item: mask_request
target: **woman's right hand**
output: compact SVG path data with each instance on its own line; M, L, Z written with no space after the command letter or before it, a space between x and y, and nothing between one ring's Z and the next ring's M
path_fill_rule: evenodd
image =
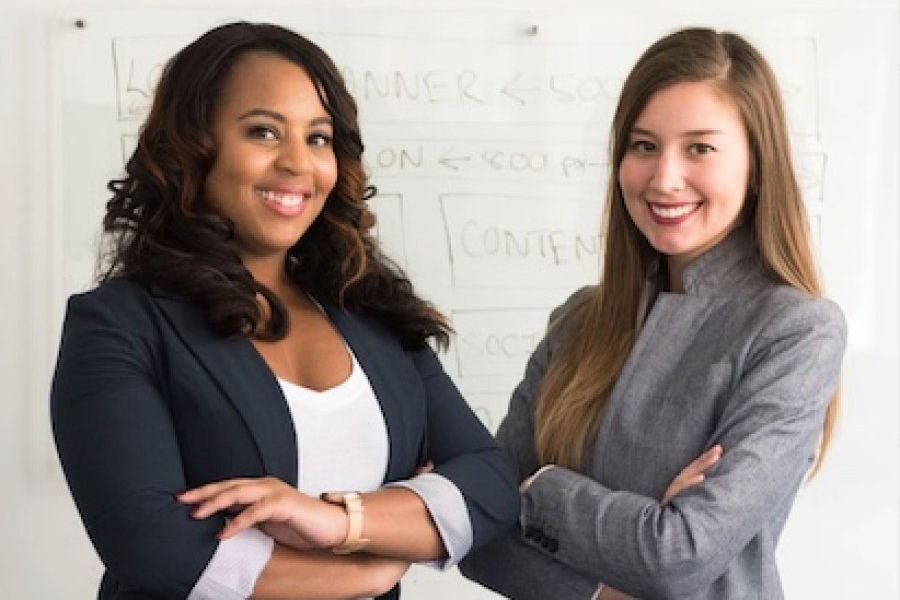
M230 514L231 518L219 535L219 539L226 539L249 527L256 526L280 542L297 549L332 548L339 545L345 538L348 527L348 517L344 508L304 494L292 486L274 477L231 479L204 485L184 492L178 496L180 501L193 506L192 516L197 519L205 519L219 512Z
M669 502L673 497L691 486L701 483L705 478L706 471L714 465L720 458L723 450L721 446L717 444L710 448L689 464L672 480L665 492L661 502L664 504Z

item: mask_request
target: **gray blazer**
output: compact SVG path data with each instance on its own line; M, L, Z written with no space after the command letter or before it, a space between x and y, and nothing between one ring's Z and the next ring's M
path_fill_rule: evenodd
M691 264L684 274L685 294L659 293L613 390L583 474L558 467L543 472L524 493L519 526L468 557L461 566L465 575L507 596L521 600L588 600L599 581L641 599L739 600L783 598L774 551L796 493L813 460L827 405L837 386L846 337L845 320L836 304L772 282L760 266L748 232L739 230ZM524 379L515 391L496 437L513 458L521 480L539 468L533 445L533 417L539 386L547 366L573 324L566 316L578 293L550 317L554 324L529 361ZM658 501L675 475L702 452L718 442L725 453L704 480L663 505Z

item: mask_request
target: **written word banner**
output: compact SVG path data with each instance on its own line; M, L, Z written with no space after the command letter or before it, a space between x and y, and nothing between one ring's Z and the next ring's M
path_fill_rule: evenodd
M334 58L359 106L363 121L490 123L516 122L565 123L609 123L628 65L619 61L585 61L585 44L543 44L534 40L508 42L461 40L427 40L388 36L306 32ZM191 39L187 36L118 37L113 40L118 116L120 120L143 120L165 61ZM770 40L766 47L776 67L786 99L792 134L815 137L819 133L817 92L817 47L813 38L795 38L787 40ZM591 55L613 57L621 55L621 44L599 43L590 44Z
M363 121L434 121L437 114L443 122L607 122L622 82L621 66L602 66L582 60L584 47L573 44L545 45L531 42L511 43L409 39L398 37L308 32L309 37L322 46L335 60L351 93L359 104ZM186 37L147 36L115 38L113 48L117 85L118 119L141 121L149 109L149 103L165 61L190 40ZM616 47L611 44L605 49L611 53Z
M440 197L441 207L450 256L453 285L459 287L479 286L502 287L569 287L573 281L595 281L598 275L600 243L598 206L595 200L583 201L472 194L447 194Z

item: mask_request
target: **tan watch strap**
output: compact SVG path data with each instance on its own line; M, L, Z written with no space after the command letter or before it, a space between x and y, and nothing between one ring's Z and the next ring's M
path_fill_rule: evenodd
M348 528L345 540L339 545L331 549L334 554L349 554L360 550L368 545L369 540L362 537L364 518L364 509L361 495L357 492L326 492L321 495L321 499L330 503L343 506L348 516Z

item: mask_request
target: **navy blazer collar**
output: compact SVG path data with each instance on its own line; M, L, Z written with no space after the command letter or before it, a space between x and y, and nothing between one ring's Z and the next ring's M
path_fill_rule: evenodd
M408 361L405 352L390 334L376 335L375 331L383 329L381 325L346 311L312 290L311 295L320 303L329 318L350 346L372 386L382 410L389 437L389 460L385 481L391 481L410 476L402 461L400 448L409 448L410 436L415 434L406 420L401 401L417 391L408 389L409 381L404 381L398 369L398 365ZM424 454L425 450L421 448L418 453Z
M193 353L245 421L257 447L266 472L296 487L298 468L296 435L289 409L274 374L246 336L224 338L210 329L203 311L185 299L155 287L150 291L184 343ZM408 383L391 376L397 361L405 358L399 344L386 344L383 336L373 336L372 325L332 303L320 294L313 292L314 297L353 351L374 389L385 419L389 440L389 460L386 477L388 481L408 476L398 449L408 447L412 433L405 423L400 400L410 392L403 387Z
M177 333L244 420L254 440L266 472L296 486L298 469L296 436L288 407L272 372L245 335L226 338L212 331L202 310L184 299L164 291L152 289L157 304L169 320Z

